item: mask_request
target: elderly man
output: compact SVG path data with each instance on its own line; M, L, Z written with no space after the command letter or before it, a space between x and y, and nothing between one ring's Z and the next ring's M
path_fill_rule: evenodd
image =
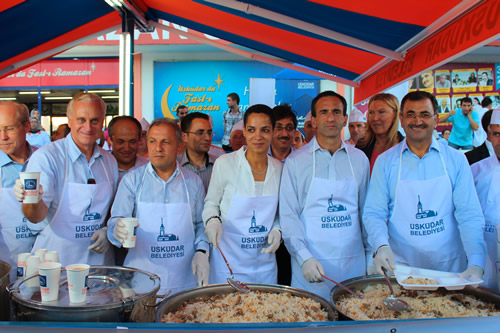
M497 249L497 240L495 228L500 232L500 193L499 189L500 179L500 109L495 109L492 114L491 121L487 129L488 138L493 148L494 154L471 165L471 168L477 192L485 219L484 236L487 246L487 254L485 268L485 273L483 279L486 287L499 291L500 287L498 278L498 271L500 268L500 263L497 262L498 258Z
M295 131L297 127L297 119L289 104L284 104L273 107L273 112L275 116L276 122L271 143L268 154L284 163L291 152L295 150L292 146Z
M95 94L79 93L67 104L67 115L71 132L66 138L56 141L41 148L34 153L26 171L41 171L39 200L37 204L23 203L22 208L24 215L40 229L35 242L33 249L43 248L58 251L61 262L63 266L75 263L87 263L93 265L111 264L113 260L111 251L107 253L109 246L106 235L106 218L116 190L118 178L118 170L115 158L96 144L102 130L106 107L101 98ZM14 188L18 200L22 201L24 197L24 186L18 179Z
M242 147L246 145L246 139L243 133L243 120L239 121L241 122L236 123L233 127L231 131L229 142L230 142L230 146L236 151L240 149Z
M204 194L207 191L211 176L214 163L217 157L209 153L211 147L213 131L207 115L199 112L192 112L182 119L181 126L183 141L186 147L185 152L178 156L178 161L181 166L184 167L198 175L202 180L204 187Z
M313 125L317 128L317 133L310 143L290 155L284 164L279 197L279 211L284 240L292 259L292 286L308 290L325 298L329 297L332 286L329 282L323 280L323 274L338 281L366 274L365 253L360 222L360 218L369 178L369 162L364 153L351 145L345 145L341 138L341 131L347 121L347 104L344 97L332 91L324 91L314 98L311 107Z
M196 287L197 283L193 275L197 274L198 286L207 285L209 272L208 253L209 245L204 235L204 229L201 215L203 208L204 190L200 178L190 171L179 166L176 159L181 149L182 134L179 127L173 120L162 118L154 120L148 132L147 143L150 159L149 163L126 174L119 186L111 212L111 218L109 222L108 238L116 246L120 248L128 233L122 218L129 217L138 217L140 225L137 230L135 247L130 249L125 259L125 266L139 268L159 275L161 279L160 294L170 290L174 293L186 289Z
M439 118L439 122L445 122L447 121L452 123L452 128L450 136L448 140L448 145L456 149L467 150L473 150L473 133L479 129L478 123L480 122L479 116L477 112L472 109L472 101L469 97L461 98L461 112L457 113L453 108L449 113L441 115Z
M25 171L29 159L35 149L26 140L26 134L30 128L29 115L28 108L23 104L8 101L10 102L0 102L0 222L0 259L10 264L13 269L10 275L10 281L14 281L16 277L17 255L24 252L30 252L35 239L28 226L26 220L21 211L21 204L17 202L12 189L16 180L19 179L19 172Z
M365 145L364 140L365 142L366 130L366 117L358 108L354 108L349 116L348 128L350 135L350 139L345 142L355 145L359 143L360 147Z
M395 269L395 263L428 269L452 272L461 272L462 277L470 279L480 279L483 273L484 259L486 251L482 233L484 219L474 186L472 175L464 155L454 149L449 148L445 141L433 139L433 131L437 123L437 101L432 94L422 91L415 91L407 94L401 101L401 124L407 136L401 143L380 155L374 166L364 209L363 220L371 247L376 250L373 263L375 271L382 275L382 267L391 271Z
M139 141L141 138L142 128L140 122L132 116L119 116L113 118L108 125L108 134L112 145L112 153L116 160L118 165L119 177L119 182L127 172L146 164L149 161L145 158L137 155Z

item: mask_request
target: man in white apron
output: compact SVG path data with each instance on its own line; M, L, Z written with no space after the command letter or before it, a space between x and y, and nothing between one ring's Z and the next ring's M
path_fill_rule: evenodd
M209 267L208 254L209 244L204 235L204 229L201 216L205 191L200 178L192 172L179 166L175 161L181 148L181 133L177 123L160 117L151 124L147 138L148 154L151 162L126 174L120 183L111 211L111 218L109 222L108 237L113 245L121 247L128 234L124 223L120 218L135 217L139 219L139 226L136 231L136 246L128 250L124 265L147 271L159 275L161 280L160 293L174 293L187 289L208 284ZM197 279L193 276L197 273Z
M407 136L402 142L379 156L374 167L364 209L363 222L368 233L369 242L376 254L374 261L375 270L381 274L383 266L390 271L394 270L394 263L429 269L453 272L462 272L463 278L480 279L483 273L485 249L482 231L484 220L475 190L471 172L463 153L448 147L447 143L433 139L432 133L437 123L437 102L434 96L426 92L409 92L401 102L401 122Z
M4 261L11 265L10 281L13 282L16 277L17 257L19 253L30 252L35 239L29 228L26 218L22 215L21 204L17 202L12 188L16 180L19 179L19 172L24 171L33 152L36 148L29 145L26 139L26 133L30 128L28 108L23 104L7 101L9 102L0 102L0 260ZM23 272L18 272L22 276Z
M499 291L500 286L499 282L500 258L498 254L500 251L500 243L497 237L495 230L500 222L500 108L493 111L491 121L487 133L488 139L492 144L495 154L476 163L470 166L473 174L477 192L485 218L484 235L487 247L487 253L483 285L494 290Z
M38 231L33 249L44 248L58 251L60 261L63 266L76 263L85 263L93 265L113 264L113 256L106 235L106 219L116 189L118 177L117 162L111 154L98 146L96 142L101 133L106 109L105 104L99 96L87 93L81 93L74 96L67 108L68 124L72 131L67 137L42 147L31 158L27 171L41 171L40 191L43 195L37 204L23 204L22 209L27 219L33 223L32 228ZM24 196L23 184L18 180L14 188L17 198L20 202Z
M291 256L292 264L292 286L308 290L328 299L333 284L323 279L322 274L339 282L353 277L366 275L365 251L360 221L361 213L369 177L369 162L365 155L359 150L351 145L346 145L341 139L341 131L347 121L345 97L331 91L325 91L313 99L311 108L313 125L317 128L316 136L305 146L291 154L284 165L280 191L280 221L283 232L283 238Z

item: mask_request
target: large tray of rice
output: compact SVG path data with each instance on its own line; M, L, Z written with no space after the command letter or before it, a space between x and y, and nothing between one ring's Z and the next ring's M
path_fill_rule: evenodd
M187 290L168 297L158 309L155 322L172 323L256 323L297 322L306 321L310 322L329 321L335 321L338 317L337 313L328 301L315 294L299 289L279 285L257 284L248 284L252 292L246 294L236 291L227 284L214 284L206 287Z
M399 285L394 277L391 280L395 296L407 302L411 310L407 312L398 312L390 310L383 304L383 299L391 294L384 277L377 275L349 279L341 283L359 293L363 299L353 297L342 289L337 287L333 288L330 295L335 309L342 315L353 320L381 320L404 319L444 318L459 317L473 317L500 316L500 295L492 290L481 287L477 288L467 287L465 289L452 291L441 288L435 291L411 290L406 290Z

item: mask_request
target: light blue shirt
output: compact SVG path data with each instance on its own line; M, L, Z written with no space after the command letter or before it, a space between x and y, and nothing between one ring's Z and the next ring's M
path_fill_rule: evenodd
M94 178L97 184L107 182L111 182L112 192L109 196L113 196L116 191L118 179L118 168L116 160L112 155L95 144L93 154L89 162L74 142L70 133L65 139L58 140L39 149L32 155L26 171L33 172L41 172L40 183L43 187L43 200L48 209L48 216L40 223L30 225L31 230L42 230L53 217L61 201L64 187L65 175L65 165L67 165L67 182L86 184L89 178ZM66 162L66 150L68 155L68 159Z
M47 144L51 143L50 138L46 132L44 131L40 131L35 133L30 132L26 133L26 139L31 145L39 148Z
M474 182L470 168L464 154L448 146L446 141L433 139L428 152L421 159L411 152L406 144L406 139L379 156L376 161L373 169L363 214L363 222L368 233L368 241L374 250L385 244L389 244L388 228L387 224L393 213L395 198L395 192L398 179L399 162L401 149L403 144L401 180L426 180L445 175L440 155L442 155L452 187L452 199L455 210L454 215L457 222L460 235L468 260L468 266L477 265L483 268L486 251L483 234L484 219L481 208L475 189Z
M112 244L121 248L121 243L113 237L113 233L115 225L118 219L126 217L135 217L137 212L138 196L140 189L141 191L140 199L144 202L155 203L186 203L186 193L185 188L187 187L195 236L195 248L209 251L209 244L204 232L204 228L202 219L203 203L205 192L201 179L194 173L178 165L171 177L166 181L159 177L150 162L145 165L127 173L120 182L111 211L111 217L108 223L108 238ZM186 185L185 187L182 175L184 176Z
M452 123L452 129L448 141L456 145L461 146L468 146L472 145L473 139L473 130L470 123L468 116L464 116L460 108L455 115L448 116L448 121ZM472 111L472 119L481 127L479 116L476 111Z
M315 136L309 143L300 149L296 150L287 157L283 170L279 198L279 216L284 240L287 248L291 255L297 258L298 263L302 265L304 261L313 257L307 246L308 241L305 237L305 228L300 216L305 206L313 174L313 151L316 158L315 177L320 178L338 180L345 180L352 176L347 153L348 151L358 188L358 203L359 215L361 219L369 177L369 162L365 154L360 150L351 145L347 145L342 142L340 147L332 156L326 149L320 148Z
M25 161L24 165L21 164L14 161L6 154L0 149L0 158L1 178L0 180L2 188L11 188L15 185L15 181L19 178L19 172L23 172L26 169L29 159ZM29 155L30 157L37 148L32 146L28 143L27 143L29 151L30 151Z

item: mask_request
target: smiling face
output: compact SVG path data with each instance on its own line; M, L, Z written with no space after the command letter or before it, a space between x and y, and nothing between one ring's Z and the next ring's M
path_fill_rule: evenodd
M381 100L376 100L369 104L368 117L370 126L372 130L375 135L387 135L392 125L396 119L396 111L391 108L387 103Z
M116 122L112 128L112 136L110 137L112 144L112 153L116 158L119 167L126 170L129 168L134 166L138 149L138 145L140 136L138 126L132 121L127 119L123 119Z
M76 145L81 149L85 150L92 149L96 141L101 135L104 119L104 112L99 102L91 100L80 100L74 102L72 106L72 112L68 116L68 124L71 129L71 135Z
M422 82L425 88L430 89L434 88L434 80L433 76L431 72L428 72L421 75Z
M265 114L259 113L253 113L248 116L246 124L243 132L245 136L248 150L257 153L267 153L272 140L273 133L273 129L271 120L269 116Z
M430 143L432 140L432 135L433 131L436 126L436 117L431 100L425 99L415 101L407 100L404 105L401 115L401 124L406 134L407 143L421 143L426 142Z
M272 147L275 149L284 151L290 149L291 145L292 145L294 132L295 131L294 124L291 118L286 118L279 120L277 120L275 126L272 141Z
M207 153L210 149L212 141L212 128L209 121L205 119L200 118L192 119L191 125L188 131L190 133L183 133L183 139L186 144L187 150L194 152L198 154L203 154Z

